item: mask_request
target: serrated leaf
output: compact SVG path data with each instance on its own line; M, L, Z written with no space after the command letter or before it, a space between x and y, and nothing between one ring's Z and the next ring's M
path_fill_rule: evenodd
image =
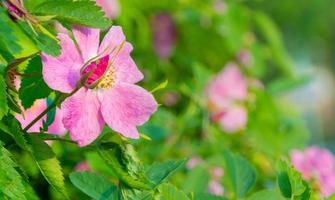
M120 199L118 197L118 190L116 186L109 181L104 177L100 176L95 173L89 172L74 172L69 175L71 181L75 186L86 194L95 199L114 200Z
M149 183L148 180L144 173L137 172L137 170L135 166L131 166L127 165L130 163L124 163L125 159L126 159L124 154L123 156L123 151L121 150L119 145L112 143L108 143L103 146L101 145L97 145L98 149L97 149L99 154L101 157L106 163L115 173L117 175L121 182L133 188L143 190L147 190L152 189L153 185L150 181Z
M4 79L1 75L0 77L0 119L2 119L7 113L9 109L7 102L7 96L6 87L7 89L6 84Z
M8 125L4 124L2 124L1 129L5 132L12 136L12 137L18 146L22 149L26 151L31 151L31 149L27 142L26 138L24 137L24 133L22 132L21 127L18 121L12 116L9 116L5 118L7 122Z
M106 18L104 12L101 11L100 7L96 6L94 1L84 0L80 1L62 0L54 0L50 1L47 1L39 5L34 8L33 13L40 15L48 15L55 16L55 18L60 20L61 22L64 21L72 24L76 24L86 26L103 29L107 28L111 25L111 21Z
M5 149L0 142L0 195L2 198L9 199L25 200L26 199L24 193L25 193L25 189L22 178L15 168L17 167L17 165L15 161L11 158L11 156L10 152Z
M148 177L156 186L160 184L170 176L182 166L185 164L186 160L185 158L184 160L176 161L168 161L161 163L155 163L150 166L146 168L146 173Z
M256 180L256 171L254 167L245 159L242 157L238 155L236 155L228 151L225 151L224 155L226 162L226 171L227 171L236 196L240 198L244 197L251 189L254 184L255 184Z
M51 91L51 90L46 84L43 79L42 72L42 64L40 56L35 56L37 57L32 58L29 63L25 71L26 76L22 78L21 85L19 91L19 98L20 96L22 106L27 109L31 107L35 101L37 99L44 98L48 97Z
M170 184L163 184L159 189L161 193L162 200L190 200L190 199L184 192L180 191L174 186Z
M56 190L62 194L66 199L68 199L65 187L63 174L62 169L59 162L54 153L48 144L47 144L36 135L32 134L28 135L28 141L31 146L32 150L32 155L42 174L50 185Z

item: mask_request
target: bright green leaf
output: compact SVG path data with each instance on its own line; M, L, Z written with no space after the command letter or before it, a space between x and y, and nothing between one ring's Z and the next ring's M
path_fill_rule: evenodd
M189 198L184 192L180 191L174 186L170 184L163 184L160 188L162 199L163 200L190 200Z
M96 6L94 1L84 0L80 1L62 0L50 0L52 1L47 1L41 4L34 8L33 13L40 15L45 15L54 16L62 22L63 21L68 23L104 29L109 27L111 25L111 21L106 18L104 14L105 13L101 11L100 7Z
M54 153L48 144L47 144L43 141L36 135L30 134L28 138L29 138L29 143L31 146L32 150L32 154L42 174L51 186L59 192L66 198L68 198L67 195L65 187L63 174L62 169L59 162Z
M120 199L118 197L118 191L117 187L105 178L94 173L88 172L74 172L70 174L70 179L73 184L82 191L86 194L95 199L114 200Z

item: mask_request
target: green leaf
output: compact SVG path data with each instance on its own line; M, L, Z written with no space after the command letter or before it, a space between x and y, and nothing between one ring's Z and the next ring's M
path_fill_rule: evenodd
M184 192L180 191L174 186L170 184L163 184L160 188L162 199L163 200L190 200L190 199Z
M194 200L226 200L226 198L220 196L216 196L208 193L196 193L194 196Z
M28 141L31 146L34 159L38 166L42 174L50 185L59 192L66 198L68 199L64 183L64 179L62 169L59 162L54 153L48 144L47 144L36 135L30 134L28 138L29 139Z
M233 187L235 194L240 198L244 197L251 189L254 184L255 184L256 180L256 171L254 167L245 159L242 157L238 155L236 155L228 151L225 151L224 155L226 162L226 170L229 175L230 181Z
M1 6L0 8L0 35L1 41L6 48L7 48L9 52L16 53L20 52L22 48L20 46L17 42L17 38L16 37L13 33L14 32L13 27L15 25L6 13L6 12Z
M95 199L111 200L115 200L119 199L118 196L118 190L116 186L109 181L105 177L99 176L97 174L89 172L72 172L69 177L72 183L78 188L86 194Z
M269 199L274 200L285 200L285 198L284 198L280 195L279 191L273 190L264 190L257 192L251 195L248 199L249 200L271 200Z
M301 174L297 171L296 171L294 167L289 164L285 161L281 160L279 163L279 173L277 178L278 184L279 187L281 192L284 197L289 198L293 197L296 199L303 199L308 198L310 194L309 190L310 190L308 185L303 179Z
M0 144L0 196L5 199L10 199L25 200L25 191L24 182L22 178L15 168L17 168L18 167L15 161L11 158L12 156L9 151L3 147L1 141Z
M62 0L50 0L52 1L47 1L41 4L34 8L33 13L40 15L44 15L55 16L55 18L63 22L85 26L104 29L109 27L111 25L111 21L106 18L104 12L101 11L100 7L96 6L94 1L84 0L80 1Z
M38 99L45 98L49 96L51 90L46 84L43 79L42 72L42 64L40 56L37 56L30 60L30 61L25 72L26 76L23 77L21 82L21 86L19 90L19 96L21 100L22 106L27 109L31 107L37 98Z
M132 188L143 190L148 190L154 187L154 186L148 179L144 173L142 168L138 162L134 162L134 157L130 156L132 155L125 152L127 151L121 146L114 143L109 143L102 145L97 144L98 150L99 155L103 158L106 163L115 173L122 182Z
M29 37L34 41L36 45L39 49L47 54L55 57L59 56L61 52L61 48L58 41L55 36L54 36L43 27L39 25L40 26L35 26L33 31L33 27L29 25L26 21L21 21L18 23L20 26Z
M18 146L22 149L26 151L31 151L31 149L27 142L26 138L24 137L24 133L22 132L21 127L18 121L12 116L9 116L5 118L8 125L4 124L1 124L1 130L12 136L12 137Z
M184 182L183 186L183 190L189 192L194 192L192 191L201 192L206 192L208 188L208 184L209 182L210 176L207 169L206 169L201 166L196 166L198 167L194 167L188 174Z
M146 173L149 178L156 186L160 184L175 172L182 166L185 164L186 160L185 158L184 160L176 161L167 161L163 163L155 163L148 167L147 166Z
M4 79L1 75L0 78L0 119L2 119L7 113L9 109L7 102L7 94L6 89L7 87Z

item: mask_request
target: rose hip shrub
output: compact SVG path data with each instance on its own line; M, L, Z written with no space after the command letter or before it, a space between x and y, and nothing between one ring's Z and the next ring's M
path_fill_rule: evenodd
M309 135L304 123L292 105L284 104L277 95L288 91L300 77L296 74L290 58L282 42L276 25L268 15L242 1L218 0L161 1L73 0L0 0L0 199L78 199L145 200L262 199L315 199L330 198L335 191L335 159L331 152L316 146L307 147Z

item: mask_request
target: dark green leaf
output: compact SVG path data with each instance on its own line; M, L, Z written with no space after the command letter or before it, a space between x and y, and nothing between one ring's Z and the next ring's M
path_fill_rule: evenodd
M45 98L50 94L51 90L46 84L43 79L42 72L42 65L40 56L37 56L30 60L30 61L25 72L26 76L22 78L21 86L19 90L19 96L21 100L22 105L25 109L31 107L36 99Z
M6 89L7 87L4 79L1 75L0 78L0 119L2 119L4 115L6 115L8 111L9 108L7 104L7 94Z
M279 167L278 184L280 189L283 196L287 198L302 199L308 198L310 194L310 192L308 184L303 180L302 176L299 172L295 170L293 166L292 166L288 163L284 161L280 161L279 163Z
M32 154L42 174L51 186L59 192L66 198L68 198L67 195L64 183L64 179L62 169L59 162L54 153L48 144L47 144L43 141L36 135L30 134L28 138L29 138L29 143L31 146L33 152Z
M98 6L96 6L94 1L84 0L80 1L62 0L54 0L50 1L47 1L43 3L36 7L33 11L36 14L41 15L45 15L54 16L62 22L63 21L75 24L92 27L105 29L111 25L111 21L106 18L104 14Z
M237 196L237 197L241 198L243 197L249 192L256 181L256 171L255 169L247 160L240 156L227 151L226 150L224 154L226 162L227 170L227 171L229 175L230 181Z
M74 172L70 174L70 179L73 184L82 191L86 194L95 199L111 200L115 200L119 199L118 196L118 191L117 187L105 178L94 173L88 172Z

